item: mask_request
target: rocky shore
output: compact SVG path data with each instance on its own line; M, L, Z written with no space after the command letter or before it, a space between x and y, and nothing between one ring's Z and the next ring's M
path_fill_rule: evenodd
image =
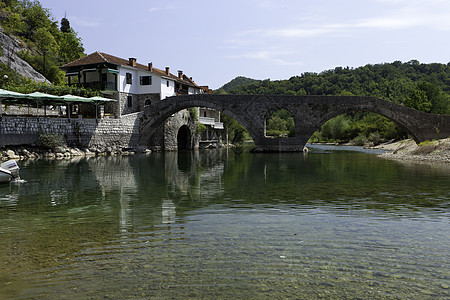
M21 147L0 149L0 161L5 161L11 159L19 160L28 159L67 159L75 157L95 156L116 155L131 155L137 153L150 153L151 151L147 149L124 149L117 147L96 148L84 149L65 147L57 147L53 149L44 149L37 147L27 147L23 146Z
M450 138L424 142L418 145L410 139L392 143L388 143L379 145L373 148L387 150L387 152L379 155L384 158L399 160L421 162L429 162L450 163Z
M418 145L411 139L381 144L371 148L385 150L386 152L378 155L383 158L408 161L423 162L431 162L450 163L450 138L438 140L421 143ZM118 147L95 148L83 149L64 147L57 147L53 149L44 149L39 147L25 146L20 147L0 149L0 161L5 161L9 159L23 160L24 159L66 159L75 157L115 155L132 155L138 153L152 153L147 149L125 149Z

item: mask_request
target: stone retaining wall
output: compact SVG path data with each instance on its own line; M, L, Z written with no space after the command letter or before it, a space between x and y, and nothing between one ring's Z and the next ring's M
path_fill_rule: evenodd
M123 116L117 119L87 119L49 118L26 117L14 116L4 116L0 118L0 147L24 145L34 145L38 144L40 134L45 133L50 133L62 135L69 146L74 146L82 148L101 147L117 147L128 148L137 147L139 140L139 125L141 113L136 113Z

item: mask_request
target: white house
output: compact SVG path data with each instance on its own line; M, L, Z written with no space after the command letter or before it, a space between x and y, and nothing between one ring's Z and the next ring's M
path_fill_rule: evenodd
M105 108L105 113L117 116L130 113L141 111L145 105L155 101L162 100L168 97L183 94L193 94L202 93L203 89L195 83L192 79L184 75L182 71L178 71L178 76L173 75L167 66L164 71L153 67L151 62L146 65L137 63L137 58L124 59L97 51L91 54L60 67L65 71L69 85L74 85L97 89L101 90L103 96L118 100L116 104Z
M98 51L60 67L65 71L69 85L73 85L100 90L104 97L118 100L119 101L106 104L100 115L108 115L116 117L123 115L142 111L145 106L172 96L189 94L208 93L213 92L206 86L198 86L192 79L179 70L177 76L173 75L167 66L164 71L154 67L151 62L146 65L139 64L135 58L124 59ZM198 109L199 122L206 126L207 131L202 134L201 139L210 142L219 142L219 131L223 129L223 123L220 123L220 112L207 109Z

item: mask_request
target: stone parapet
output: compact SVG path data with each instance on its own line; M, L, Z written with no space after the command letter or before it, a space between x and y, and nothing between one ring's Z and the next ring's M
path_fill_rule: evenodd
M111 147L109 146L128 148L136 147L139 140L139 123L140 113L134 113L115 119L93 119L43 118L31 117L9 116L4 116L0 118L0 146L37 145L39 141L39 136L44 133L50 133L62 136L68 145L87 148L92 147Z

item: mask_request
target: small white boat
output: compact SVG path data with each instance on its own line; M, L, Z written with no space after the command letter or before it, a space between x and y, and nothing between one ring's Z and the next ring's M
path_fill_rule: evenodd
M20 169L15 160L10 160L0 164L0 183L6 182L10 182L11 180L20 179L19 174L19 169Z

